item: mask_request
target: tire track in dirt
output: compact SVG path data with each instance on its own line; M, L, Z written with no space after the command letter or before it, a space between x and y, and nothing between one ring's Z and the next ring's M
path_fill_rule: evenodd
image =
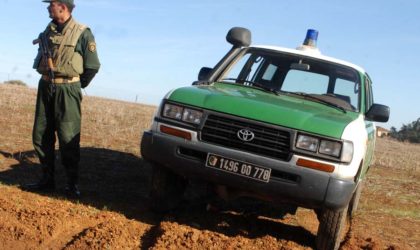
M313 249L314 241L314 234L300 226L294 215L285 214L279 209L268 208L265 213L276 214L278 216L270 217L266 214L257 212L261 207L254 207L247 211L228 206L216 211L206 211L204 206L201 207L193 204L189 204L184 207L163 215L160 221L147 234L147 244L142 245L142 249L166 249L170 248L179 249L198 249L202 248L209 249Z

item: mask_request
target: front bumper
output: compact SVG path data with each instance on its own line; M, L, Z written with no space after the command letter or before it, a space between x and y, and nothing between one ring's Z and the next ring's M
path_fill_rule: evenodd
M200 179L206 181L255 194L254 196L260 197L278 203L282 203L286 202L309 208L323 208L338 209L346 206L349 202L355 188L355 183L350 180L342 180L331 177L328 173L300 167L295 165L297 157L293 156L291 160L287 162L248 153L219 146L199 141L189 141L184 139L169 135L151 131L145 131L141 141L141 153L144 159L165 167L180 175L186 176L188 178ZM206 158L208 153L219 155L272 169L271 174L270 181L266 183L254 180L233 174L224 172L211 168L205 166Z

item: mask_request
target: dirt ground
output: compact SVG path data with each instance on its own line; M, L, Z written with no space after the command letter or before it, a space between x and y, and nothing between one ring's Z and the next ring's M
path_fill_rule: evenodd
M65 179L58 155L56 177L57 191L50 193L36 193L22 190L20 185L38 180L40 173L40 166L31 145L31 131L33 120L35 90L23 87L7 86L0 84L0 108L3 114L0 119L0 249L313 249L318 222L312 210L299 208L296 214L288 214L285 209L248 201L225 203L211 210L206 209L206 201L200 198L187 199L179 209L166 214L157 214L150 211L148 196L151 171L151 166L142 160L138 148L141 132L149 126L154 107L89 97L84 98L80 188L83 196L77 200L66 198L63 191ZM394 157L387 146L391 145L404 151L402 143L379 139L376 154L383 155L370 171L362 195L360 208L340 249L420 249L420 222L419 209L420 167L408 168L390 166L384 155ZM410 145L408 150L420 151L420 147ZM113 113L111 118L103 117ZM420 162L416 155L415 161Z

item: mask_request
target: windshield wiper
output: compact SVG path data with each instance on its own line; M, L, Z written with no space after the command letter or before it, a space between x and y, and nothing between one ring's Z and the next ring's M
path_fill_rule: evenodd
M325 100L321 98L315 96L311 94L309 94L302 92L289 92L285 91L284 93L296 95L303 97L306 99L309 99L314 100L318 102L322 103L340 110L344 113L347 113L347 111L342 107L336 104Z
M270 88L264 85L257 82L252 81L248 80L232 78L225 78L221 80L224 81L235 81L235 84L237 84L236 80L237 82L244 84L242 83L247 83L250 85L244 85L246 84L242 85L245 86L258 89L261 90L263 90L267 92L273 93L276 95L280 94L279 93L278 91L272 88Z

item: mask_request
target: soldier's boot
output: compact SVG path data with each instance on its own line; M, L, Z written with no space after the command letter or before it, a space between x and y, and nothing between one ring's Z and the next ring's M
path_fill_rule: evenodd
M42 175L41 179L37 182L24 185L23 188L29 191L52 191L55 189L54 170L54 166L50 165L51 166L42 166Z
M73 173L68 173L67 179L68 178L67 184L65 188L65 192L66 194L69 198L73 198L75 199L80 198L81 194L79 189L78 186L78 178L77 174Z
M68 197L71 198L80 198L81 194L77 184L73 182L69 182L66 186L65 188L65 192Z

